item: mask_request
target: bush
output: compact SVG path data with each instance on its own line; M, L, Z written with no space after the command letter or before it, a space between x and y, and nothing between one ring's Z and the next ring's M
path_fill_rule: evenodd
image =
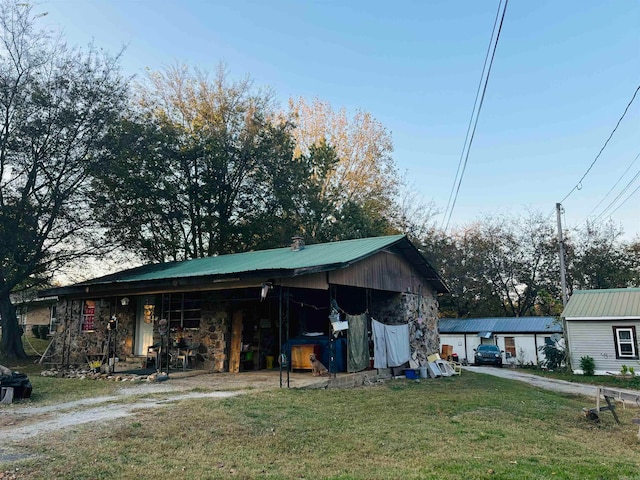
M580 366L583 371L583 375L593 376L595 372L595 361L592 357L588 356L585 356L580 358Z
M543 365L550 370L555 370L560 371L565 369L566 363L566 350L555 342L550 344L545 344L537 349L544 354L545 358Z

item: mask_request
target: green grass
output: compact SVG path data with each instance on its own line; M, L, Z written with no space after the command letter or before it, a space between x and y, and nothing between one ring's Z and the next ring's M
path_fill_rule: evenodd
M604 479L637 478L640 467L637 427L629 422L638 409L617 409L623 423L619 427L609 413L602 413L600 425L585 420L580 408L594 405L595 400L536 389L524 383L464 371L460 376L423 381L392 380L369 388L342 390L279 390L248 394L224 400L207 399L183 401L155 410L142 410L134 417L105 424L79 427L23 442L22 447L40 457L20 464L20 472L29 479L175 479L252 478L277 479Z
M640 376L636 375L634 376L628 375L624 377L611 375L597 375L592 376L586 375L579 375L568 372L553 372L537 369L522 369L523 372L567 381L577 383L623 388L625 389L640 390ZM635 370L640 372L640 366Z
M43 365L38 363L41 355L32 355L25 359L9 361L3 358L0 363L15 371L27 374L32 385L33 391L29 403L39 406L46 405L92 397L112 394L121 386L114 382L84 380L78 379L63 379L41 376L41 372L51 367L51 365ZM30 354L29 343L42 353L48 344L48 340L37 339L30 337L28 343L24 342L26 352Z

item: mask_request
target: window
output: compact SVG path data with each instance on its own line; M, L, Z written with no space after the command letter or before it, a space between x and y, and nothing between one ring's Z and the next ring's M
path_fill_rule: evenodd
M516 357L516 353L515 338L513 337L504 337L505 347L506 358L512 357L514 358Z
M200 325L201 307L201 297L200 293L187 292L189 293L183 293L167 294L163 295L162 306L163 318L168 319L170 331L179 331L185 329L199 329Z
M638 351L636 335L636 331L634 326L626 327L618 327L614 326L613 329L616 352L616 358L621 359L638 359Z
M95 306L96 302L92 300L86 300L83 304L81 323L81 331L95 331Z

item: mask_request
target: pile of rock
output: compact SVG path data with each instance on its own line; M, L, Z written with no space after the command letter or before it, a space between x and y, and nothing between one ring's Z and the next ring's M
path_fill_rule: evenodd
M41 372L41 376L47 377L87 379L113 381L120 382L129 382L136 383L145 381L150 382L155 382L159 378L157 373L147 375L108 373L95 372L91 369L83 367L69 367L59 368L55 367Z

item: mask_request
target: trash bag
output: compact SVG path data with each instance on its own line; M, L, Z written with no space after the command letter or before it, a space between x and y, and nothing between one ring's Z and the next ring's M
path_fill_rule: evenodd
M14 387L13 399L25 399L30 398L32 390L32 385L27 375L13 371L10 376L8 375L0 376L0 387Z

